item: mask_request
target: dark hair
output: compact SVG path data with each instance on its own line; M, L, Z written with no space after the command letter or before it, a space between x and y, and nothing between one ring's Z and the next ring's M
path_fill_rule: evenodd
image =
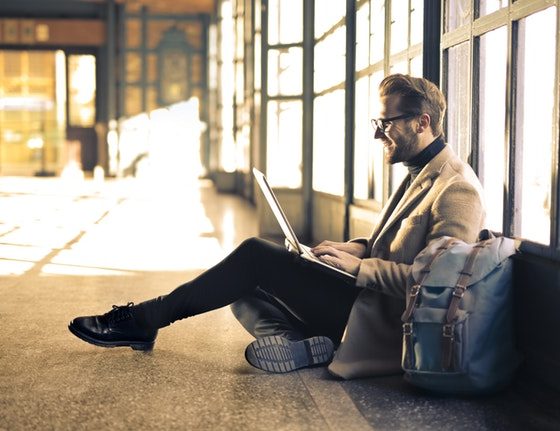
M443 136L443 121L446 109L446 102L442 93L435 84L423 78L412 77L408 75L398 74L386 76L379 85L379 95L382 96L396 95L400 96L400 110L407 113L427 113L430 117L432 130L435 137Z

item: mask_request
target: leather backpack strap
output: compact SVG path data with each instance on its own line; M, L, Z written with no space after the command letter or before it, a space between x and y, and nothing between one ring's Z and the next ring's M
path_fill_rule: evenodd
M442 254L446 250L455 242L458 241L454 238L449 238L446 242L436 249L436 251L422 269L421 274L420 280L411 287L409 294L409 300L406 309L401 318L402 322L410 322L418 301L418 296L420 292L420 289L429 274L431 270L431 267L436 258Z
M418 296L422 285L431 271L431 267L434 261L457 240L454 238L449 238L444 244L437 248L435 253L431 257L424 267L422 267L420 280L411 287L407 307L401 318L403 322L403 330L404 342L407 347L405 350L405 363L412 364L413 347L412 332L412 317L418 301Z
M487 241L483 241L473 246L474 247L469 254L454 288L443 327L442 352L442 366L445 371L451 369L452 363L454 332L454 323L461 299L462 299L467 288L468 281L472 275L476 258L481 250L487 245Z

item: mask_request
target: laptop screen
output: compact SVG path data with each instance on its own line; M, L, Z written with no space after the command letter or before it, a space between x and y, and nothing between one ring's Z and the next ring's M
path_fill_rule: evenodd
M269 206L277 220L286 238L297 250L301 254L303 251L298 240L279 203L263 173L253 167L253 174L267 201Z

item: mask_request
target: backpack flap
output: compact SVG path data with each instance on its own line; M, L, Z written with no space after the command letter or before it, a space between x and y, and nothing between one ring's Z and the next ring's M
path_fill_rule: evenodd
M422 286L444 286L453 287L465 265L468 256L473 246L456 239L451 247L445 250L431 265L430 273L423 282ZM504 261L516 252L514 240L504 237L488 240L477 261L468 282L467 286L475 284L486 277ZM416 257L412 266L412 277L418 282L422 276L422 272L425 266L436 252L436 250L448 241L450 237L443 237L432 242L423 250Z

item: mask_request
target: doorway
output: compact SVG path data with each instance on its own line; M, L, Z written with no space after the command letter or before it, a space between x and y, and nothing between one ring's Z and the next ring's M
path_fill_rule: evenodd
M0 50L0 175L36 176L58 175L67 164L75 163L85 170L92 170L97 163L97 137L95 132L96 116L96 57L91 54L66 54L61 50Z

